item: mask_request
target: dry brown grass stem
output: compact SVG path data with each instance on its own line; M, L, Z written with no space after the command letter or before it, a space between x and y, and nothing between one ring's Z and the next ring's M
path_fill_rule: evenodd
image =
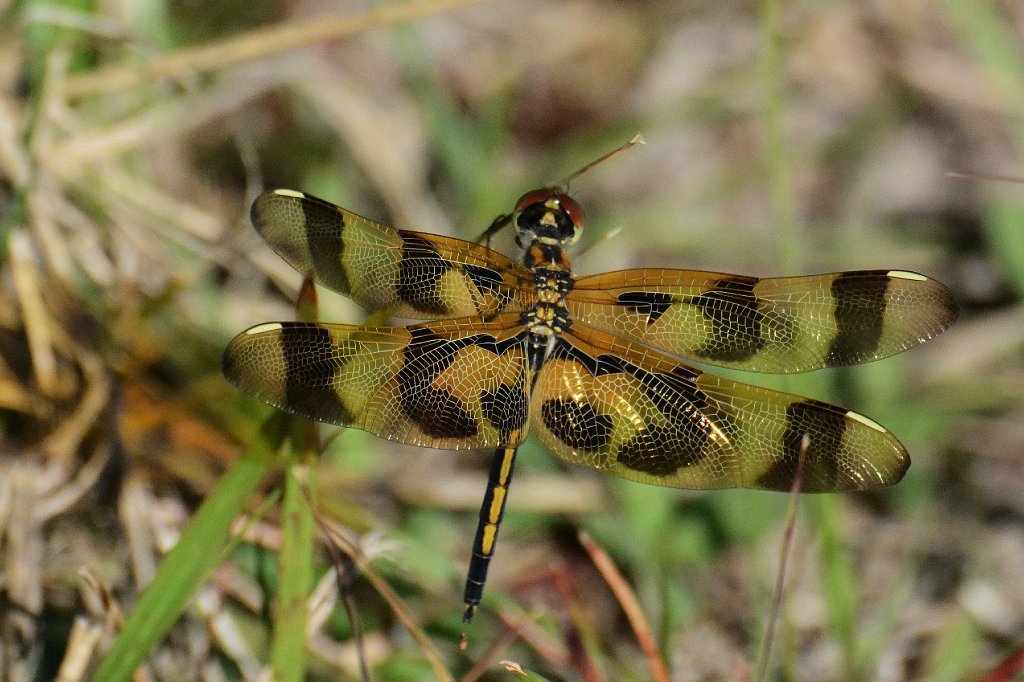
M196 129L219 117L229 115L243 108L246 103L268 90L278 87L294 78L294 69L287 63L278 68L256 67L240 67L204 90L201 98L192 93L184 94L177 98L164 97L158 106L146 108L136 116L116 119L105 128L93 128L73 134L53 145L43 159L54 174L71 181L77 177L76 171L86 164L109 160L121 154L144 148L152 148L158 140L176 138Z
M87 679L88 666L100 641L103 634L102 627L86 618L82 617L77 617L74 622L64 657L57 676L57 682L77 682Z
M657 682L668 682L670 678L667 668L661 658L649 624L632 589L606 552L585 532L579 532L579 541L604 579L612 590L623 610L637 639L638 644L647 658L652 677Z
M226 40L173 53L146 65L118 65L88 73L68 80L65 84L64 93L69 99L121 90L147 82L168 78L186 78L197 72L223 67L231 64L314 45L394 23L409 21L479 3L482 0L424 0L384 6L358 15L314 19L269 27Z
M46 312L39 274L34 264L31 245L28 234L20 230L11 233L8 240L8 251L10 255L13 281L21 309L36 384L46 397L60 397L60 386L53 340L53 334L49 316Z

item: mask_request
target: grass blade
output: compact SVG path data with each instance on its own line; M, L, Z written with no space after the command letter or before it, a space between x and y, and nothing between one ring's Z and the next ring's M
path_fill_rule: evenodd
M223 560L231 544L230 533L231 525L259 484L274 467L277 452L287 432L289 419L283 413L275 413L264 424L259 435L227 472L197 512L183 536L161 563L152 582L142 594L109 652L98 668L94 679L110 682L130 679L136 669L148 656L172 626L195 593Z
M313 566L315 527L313 515L303 488L307 484L298 474L303 470L300 465L292 465L286 477L282 513L282 545L280 554L277 603L274 617L273 638L271 646L271 666L275 673L275 678L284 682L298 682L304 678L306 645L307 603L313 581ZM306 423L296 423L296 431L315 429L313 425ZM312 467L304 470L312 472Z

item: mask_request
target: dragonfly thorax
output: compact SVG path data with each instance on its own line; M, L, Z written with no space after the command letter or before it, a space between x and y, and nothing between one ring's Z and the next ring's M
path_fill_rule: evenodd
M526 251L524 262L533 272L536 302L532 307L524 312L523 321L532 333L549 337L563 332L569 328L570 322L569 312L566 305L566 298L575 285L569 262L560 245L535 240Z

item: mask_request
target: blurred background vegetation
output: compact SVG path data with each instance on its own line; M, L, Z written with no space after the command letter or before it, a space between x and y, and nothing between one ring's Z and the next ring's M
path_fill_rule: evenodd
M979 680L1024 646L1024 185L951 173L1024 176L1024 4L1013 0L738 0L322 2L315 0L138 2L0 2L0 396L0 677L12 680L86 679L192 514L271 413L223 381L218 358L230 337L255 323L292 317L300 278L262 244L248 223L248 205L263 187L299 188L395 226L473 238L524 191L549 183L641 132L648 144L590 172L571 187L588 212L588 232L573 265L580 274L650 265L768 276L876 268L919 270L950 285L964 309L958 326L924 347L873 365L783 379L746 375L742 379L840 403L875 417L905 442L915 462L901 485L879 493L802 499L769 678L791 680ZM674 680L749 679L762 646L785 523L787 496L745 491L701 493L656 489L565 468L531 442L524 445L485 604L459 650L461 587L490 455L402 448L351 430L331 440L315 466L318 513L343 527L405 606L410 624L359 574L350 587L369 665L378 680L506 679L502 658L550 679L647 680L658 674L575 533L584 528L622 570ZM233 679L255 677L282 636L274 627L280 540L279 473L251 497L245 534L148 658L142 679ZM358 679L350 618L334 600L327 553L318 549L311 567L318 591L294 677ZM360 322L366 313L328 292L319 299L322 320ZM502 235L495 246L512 255L511 237Z

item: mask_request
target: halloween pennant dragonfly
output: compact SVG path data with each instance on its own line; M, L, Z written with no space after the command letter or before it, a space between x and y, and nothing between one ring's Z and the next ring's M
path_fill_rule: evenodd
M266 403L305 418L358 428L399 443L446 449L494 449L494 455L473 547L464 596L467 623L480 603L519 446L531 431L549 451L564 461L639 482L681 489L743 488L790 490L806 435L802 492L859 491L898 483L910 464L906 450L894 436L870 418L826 403L732 381L685 364L680 358L741 370L787 373L868 362L893 355L934 337L953 323L959 311L949 291L940 283L914 272L875 270L765 279L691 270L637 269L574 278L565 250L579 239L585 221L580 205L560 187L532 190L520 198L510 219L525 255L521 264L479 244L431 234L393 229L296 190L274 190L261 195L252 206L251 221L268 244L299 272L373 310L429 321L409 326L367 326L271 321L242 332L224 351L223 372L232 383Z

